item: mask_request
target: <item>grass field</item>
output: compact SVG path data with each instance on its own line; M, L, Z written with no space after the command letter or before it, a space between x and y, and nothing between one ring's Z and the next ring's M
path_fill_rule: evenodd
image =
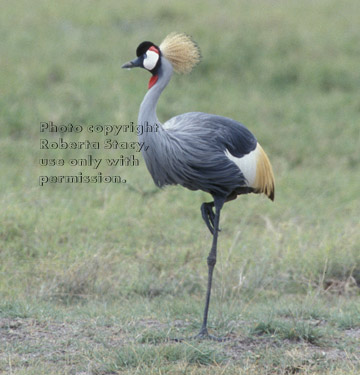
M1 1L0 42L0 168L0 374L99 374L358 374L360 370L360 94L360 18L360 4L357 0L277 1L159 1L30 1L20 0L15 3ZM157 190L138 152L139 167L107 167L39 166L39 158L114 158L133 152L114 150L39 150L40 137L55 142L60 136L69 141L86 140L103 142L105 135L39 133L41 121L62 125L127 124L137 120L138 107L146 91L149 74L144 71L123 71L120 65L134 58L137 45L145 39L158 43L171 31L183 31L193 36L202 50L202 61L189 76L175 76L158 103L158 117L163 121L177 114L194 110L219 114L239 120L252 130L272 160L276 181L276 198L274 204L264 197L248 195L226 205L222 212L218 262L215 269L209 324L212 333L229 338L225 343L190 340L175 342L171 338L188 337L198 332L201 322L207 274L206 259L212 239L200 216L200 204L211 199L206 193L189 191L178 186ZM106 175L121 175L127 182L123 184L38 184L41 175L96 175L99 171ZM118 137L123 141L136 141L136 133L125 133Z

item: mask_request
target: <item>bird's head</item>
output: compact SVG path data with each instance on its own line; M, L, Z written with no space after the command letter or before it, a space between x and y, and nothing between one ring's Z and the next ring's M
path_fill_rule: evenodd
M148 41L143 41L137 48L136 52L137 58L129 62L122 65L122 68L129 68L127 69L138 67L144 68L154 74L158 68L161 62L161 58L160 57L161 53L159 47L152 43Z
M149 83L149 89L157 82L159 69L163 58L167 59L172 65L175 72L180 73L189 73L195 65L199 62L201 57L199 48L195 42L188 35L181 33L170 33L164 40L159 47L153 43L148 41L142 42L137 48L136 52L137 58L123 65L122 68L130 69L131 68L140 67L145 69L152 73L152 77Z

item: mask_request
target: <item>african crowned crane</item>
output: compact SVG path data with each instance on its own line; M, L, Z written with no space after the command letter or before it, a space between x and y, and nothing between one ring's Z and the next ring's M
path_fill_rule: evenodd
M170 81L173 71L180 73L188 73L200 60L200 50L188 35L173 33L166 37L159 47L148 41L142 42L136 50L137 58L123 65L122 68L142 67L152 73L146 94L141 104L138 119L138 125L158 125L158 132L145 132L139 136L139 140L149 146L147 151L142 151L147 167L156 185L160 187L179 184L191 190L202 190L211 194L214 201L202 204L201 209L202 217L213 237L211 250L207 259L208 269L208 280L203 322L198 338L216 338L208 334L207 323L213 272L216 261L220 213L225 202L236 199L237 195L251 193L263 193L274 201L274 178L271 165L267 156L254 136L244 125L231 119L211 114L196 112L185 113L172 118L163 124L157 119L156 106L161 93Z

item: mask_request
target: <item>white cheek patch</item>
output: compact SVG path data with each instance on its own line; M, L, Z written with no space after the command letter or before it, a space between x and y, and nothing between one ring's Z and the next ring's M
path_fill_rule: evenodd
M146 54L146 58L144 59L143 64L146 69L152 71L150 70L154 69L159 59L159 55L158 53L154 51L148 50Z

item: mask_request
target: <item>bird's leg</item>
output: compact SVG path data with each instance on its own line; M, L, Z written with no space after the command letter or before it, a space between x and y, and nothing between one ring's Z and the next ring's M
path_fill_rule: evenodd
M201 205L201 209L202 217L206 224L212 235L214 234L214 224L215 214L213 210L213 208L215 204L214 202L206 202ZM227 202L236 199L237 195L237 192L233 192L227 196L225 202ZM222 230L218 228L218 232Z
M212 235L214 234L214 223L215 215L213 210L214 204L214 202L206 202L201 205L201 209L202 217Z
M219 229L220 213L222 207L226 199L214 199L213 205L215 205L216 212L214 216L213 237L212 246L209 254L207 259L208 269L208 279L206 297L204 313L202 326L199 333L195 338L206 338L213 339L218 341L222 341L222 340L210 335L209 334L207 328L207 322L211 291L212 283L213 271L216 263L217 251L217 242Z

